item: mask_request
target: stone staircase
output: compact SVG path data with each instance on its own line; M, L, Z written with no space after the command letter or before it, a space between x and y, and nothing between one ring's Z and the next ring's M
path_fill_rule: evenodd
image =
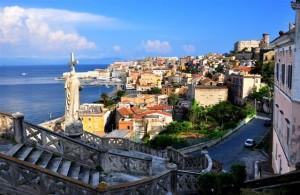
M5 154L12 157L17 158L20 160L28 162L32 164L56 173L65 176L69 177L82 182L93 186L97 186L100 182L100 172L93 168L85 166L54 153L36 147L30 146L23 144L16 144Z

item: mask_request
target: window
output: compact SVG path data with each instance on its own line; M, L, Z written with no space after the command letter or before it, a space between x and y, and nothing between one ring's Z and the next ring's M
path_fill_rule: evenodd
M277 159L277 152L278 154L277 150L278 151L277 147L278 149L278 144L276 143L275 156L276 161Z
M281 73L281 81L284 86L285 83L285 64L282 64Z
M287 141L286 139L287 143L288 145L289 143L289 133L290 129L288 124L287 129Z
M279 79L279 64L277 62L276 67L276 78L278 82Z
M290 130L290 121L286 118L285 117L287 127L286 130L287 128L286 137L287 144L289 144Z
M288 68L288 74L287 78L288 76L287 80L287 84L289 89L291 89L292 85L292 65L289 65Z

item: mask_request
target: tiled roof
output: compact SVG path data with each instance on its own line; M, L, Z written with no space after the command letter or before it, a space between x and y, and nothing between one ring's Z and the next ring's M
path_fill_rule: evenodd
M134 114L133 113L131 109L129 108L122 107L122 108L117 109L117 113L118 111L120 115L124 117L127 116Z
M159 114L167 116L172 117L172 114L166 112L154 110L150 110L145 112L144 112L140 114L135 115L134 118L135 119L140 119L148 115L155 114Z
M150 110L172 110L172 106L164 105L155 105L147 108Z

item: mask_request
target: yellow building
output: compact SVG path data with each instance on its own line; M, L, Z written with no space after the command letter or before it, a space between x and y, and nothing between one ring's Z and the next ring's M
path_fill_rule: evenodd
M79 115L79 116L82 122L84 130L89 132L100 136L105 134L106 124L111 111L106 108L105 109L103 104L83 104L80 106Z
M217 104L223 101L227 101L228 97L228 88L224 86L217 86L211 85L213 86L207 85L199 85L194 88L194 98L200 105L205 107L208 106L212 106Z
M151 89L152 88L156 87L161 88L162 76L157 74L153 74L152 72L146 72L141 74L138 80L137 89L137 91L146 91Z
M162 87L162 91L161 89L162 94L168 95L169 96L173 94L179 95L183 95L187 94L188 90L188 87L186 86L178 86L178 87L170 85L165 85L163 86Z

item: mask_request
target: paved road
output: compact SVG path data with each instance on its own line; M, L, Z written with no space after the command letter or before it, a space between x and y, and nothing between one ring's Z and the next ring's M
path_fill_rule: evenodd
M265 120L255 118L251 121L229 137L222 142L208 149L209 155L214 159L222 163L223 163L223 169L227 171L229 170L231 165L237 163L245 163L248 172L251 176L253 173L254 162L257 160L266 160L266 158L261 152L248 149L244 147L244 141L248 138L252 138L256 140L260 140L266 132L267 128L263 126ZM195 152L190 154L195 156L199 155L199 152Z

